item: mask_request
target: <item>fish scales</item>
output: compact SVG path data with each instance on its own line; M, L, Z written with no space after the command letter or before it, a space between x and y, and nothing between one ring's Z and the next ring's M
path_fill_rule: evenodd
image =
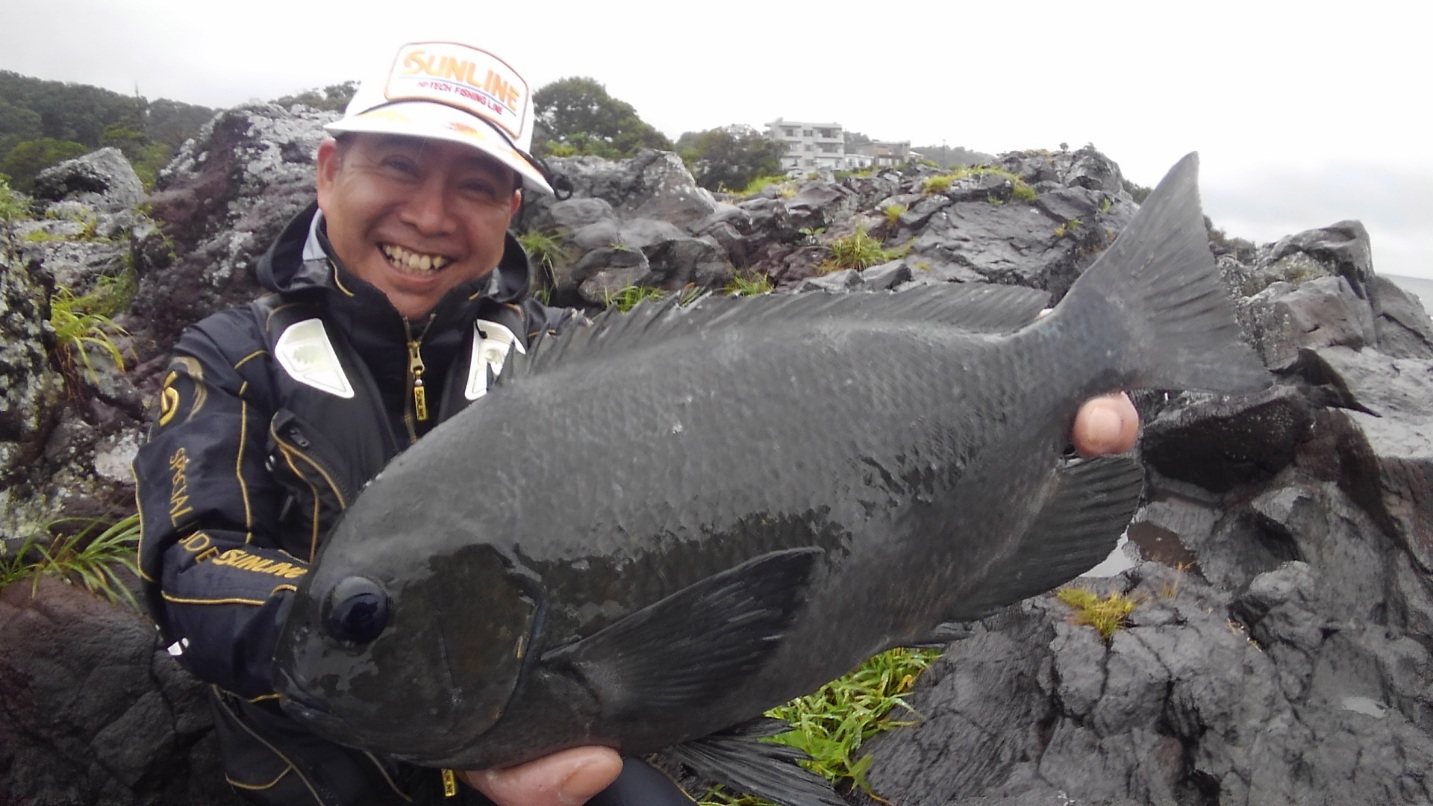
M753 300L705 299L688 308L651 305L537 346L526 364L515 360L491 393L397 458L356 500L329 536L296 597L275 657L286 708L318 732L345 743L426 764L468 768L510 765L578 744L606 744L634 754L705 740L836 677L880 650L925 639L943 623L972 618L1055 586L1092 566L1112 548L1139 495L1139 471L1129 459L1069 463L1062 457L1075 412L1090 396L1133 386L1251 392L1267 383L1267 372L1241 340L1208 247L1190 155L1154 191L1132 223L1050 314L1033 322L1040 296L1026 290L936 287L893 294L801 295Z

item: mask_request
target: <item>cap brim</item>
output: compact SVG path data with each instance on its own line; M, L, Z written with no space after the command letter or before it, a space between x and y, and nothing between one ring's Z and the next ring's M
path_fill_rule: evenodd
M515 171L521 178L524 189L536 190L549 194L554 192L542 174L532 163L489 123L460 110L435 103L418 101L393 103L350 116L326 125L325 131L333 135L349 132L399 135L442 140L472 147Z

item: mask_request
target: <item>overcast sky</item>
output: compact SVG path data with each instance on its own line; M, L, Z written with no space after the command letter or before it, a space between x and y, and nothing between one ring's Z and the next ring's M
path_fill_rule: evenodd
M360 78L396 35L456 35L494 50L525 75L534 89L567 76L591 76L669 137L739 122L759 127L775 119L832 122L877 139L960 146L989 153L1092 143L1136 182L1151 187L1185 152L1200 151L1205 210L1225 233L1262 243L1346 219L1360 219L1370 231L1378 273L1433 278L1433 146L1427 121L1433 54L1424 12L1415 3L1366 0L1355 3L1203 0L1199 2L913 2L846 5L735 0L689 4L597 0L494 3L438 0L392 3L250 0L242 4L160 0L0 0L0 70L222 108Z

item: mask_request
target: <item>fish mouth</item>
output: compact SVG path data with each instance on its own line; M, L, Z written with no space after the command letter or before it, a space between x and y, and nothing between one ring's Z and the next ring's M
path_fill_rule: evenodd
M379 244L379 249L391 267L410 274L421 275L435 274L455 262L455 259L449 256L433 253L425 253L410 249L393 243L385 242Z
M315 734L346 745L381 753L407 762L431 766L461 756L464 745L472 736L464 732L459 713L433 714L432 721L406 727L403 720L362 710L356 712L344 707L335 710L321 694L316 694L287 669L277 669L274 678L274 687L284 713Z
M279 670L276 675L275 684L275 691L279 694L281 707L285 713L299 721L315 728L317 732L323 732L323 728L336 729L342 728L343 720L324 703L307 692L287 671Z

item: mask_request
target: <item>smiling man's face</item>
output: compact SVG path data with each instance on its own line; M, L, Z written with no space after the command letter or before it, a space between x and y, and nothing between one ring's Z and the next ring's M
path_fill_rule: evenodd
M381 290L405 318L415 321L427 315L447 291L460 284L486 276L496 266L504 250L505 234L521 201L514 172L472 148L458 143L401 136L356 133L345 136L342 143L327 139L319 148L317 185L319 206L324 214L329 240L339 259L354 274Z

